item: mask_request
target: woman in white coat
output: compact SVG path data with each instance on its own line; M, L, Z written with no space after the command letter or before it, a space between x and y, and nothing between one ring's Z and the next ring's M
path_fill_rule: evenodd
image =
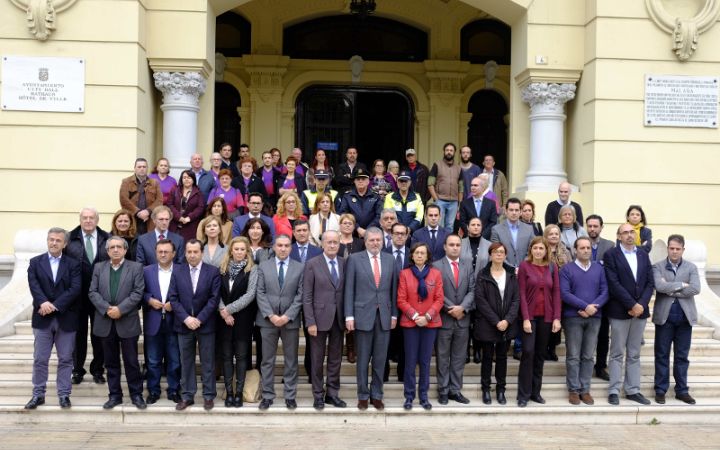
M320 246L322 233L329 230L339 231L339 216L335 213L334 204L330 195L326 193L318 192L316 201L308 221L310 229L310 236L311 242L315 245Z

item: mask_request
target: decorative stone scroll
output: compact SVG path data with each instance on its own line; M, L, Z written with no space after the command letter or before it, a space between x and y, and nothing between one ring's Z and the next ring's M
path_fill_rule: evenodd
M57 25L56 15L70 8L78 0L9 0L20 9L26 12L27 25L31 34L37 39L41 41L47 40L52 32L56 29Z
M658 27L671 34L672 40L672 50L680 61L685 61L689 59L697 48L700 35L712 27L720 16L720 0L705 0L703 5L693 17L680 17L676 15L676 11L669 11L662 0L645 0L650 17Z

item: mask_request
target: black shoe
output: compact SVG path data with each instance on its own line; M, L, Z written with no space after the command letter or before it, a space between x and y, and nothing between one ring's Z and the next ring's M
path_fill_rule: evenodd
M553 352L547 352L545 356L545 360L548 361L558 361L559 358L558 357L555 351L551 351Z
M474 351L473 361L475 364L479 364L481 361L481 357L480 352L476 351L475 353Z
M158 394L154 394L150 393L146 399L146 404L149 405L157 403L158 399L159 401L160 395Z
M325 403L322 398L316 398L315 400L314 398L313 407L314 409L320 411L324 409Z
M420 400L420 404L423 409L427 411L431 410L432 409L432 405L427 399L425 400Z
M338 408L345 408L347 405L345 401L336 396L326 396L324 400L324 403L330 404Z
M177 404L178 403L182 400L181 399L180 395L176 392L168 392L167 395L167 399L172 401Z
M35 409L39 406L44 404L45 402L45 398L43 397L33 396L29 402L25 405L24 409Z
M295 399L286 399L285 402L287 409L291 410L295 410L297 407L297 403Z
M596 369L595 371L595 375L596 377L606 381L609 381L609 375L606 369Z
M71 402L69 396L63 396L59 397L59 406L63 409L67 409L71 408Z
M521 360L522 352L517 351L513 351L513 359L520 361Z
M84 375L77 374L73 374L71 380L72 384L78 385L83 382Z
M227 392L227 394L226 398L224 402L224 406L228 408L229 408L235 407L235 401L232 392Z
M523 408L527 406L528 402L526 400L522 400L518 399L517 402L518 407Z
M531 400L534 402L541 404L545 404L546 402L543 397L539 394L538 394L530 397L530 401Z
M411 399L407 399L406 397L404 404L403 403L403 408L406 410L411 410L413 407L413 400Z
M142 396L143 395L138 395L131 398L131 400L132 404L136 406L137 409L142 410L146 409L147 405L144 400Z
M273 400L271 399L262 399L258 407L259 407L260 410L266 410L273 404Z
M684 403L693 405L696 404L696 400L691 396L689 394L685 393L686 394L677 394L676 393L675 398L684 402Z
M469 364L470 362L470 357L469 353L466 357L465 364Z
M448 399L455 401L462 404L469 404L470 400L468 399L459 392L456 392L458 393L448 395Z
M506 397L505 396L505 392L503 391L498 390L497 393L497 400L499 404L504 405L507 403Z
M655 394L655 402L659 404L665 404L666 402L665 394Z
M638 393L634 394L626 395L626 399L631 400L644 405L649 405L651 402L640 393Z
M236 408L243 407L243 398L242 394L241 394L234 396L234 405Z
M449 396L445 394L439 394L438 401L438 403L442 405L446 405L448 404Z
M106 383L106 380L103 374L97 374L93 375L93 382L96 384L102 384Z
M608 397L608 403L612 405L619 405L619 398L617 394L610 394Z
M114 407L122 404L122 399L120 398L109 398L109 400L103 404L103 409L110 410L108 409L113 409Z
M492 403L490 391L484 390L482 393L482 400L484 404L489 405Z

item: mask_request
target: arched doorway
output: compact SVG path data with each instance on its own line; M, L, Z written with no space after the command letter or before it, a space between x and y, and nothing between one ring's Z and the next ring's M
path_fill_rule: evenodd
M227 83L215 83L214 140L214 151L218 150L221 144L226 142L231 144L233 149L233 162L237 159L238 148L241 142L240 129L240 118L238 113L238 109L241 105L241 98L235 87Z
M298 97L296 108L296 143L304 152L304 159L311 161L316 148L325 149L331 164L335 165L343 160L344 150L351 145L359 149L359 159L370 166L374 159L383 159L386 163L393 159L402 164L404 160L404 150L414 145L414 105L408 94L397 88L364 87L352 86L311 86L302 91Z
M496 162L496 168L507 173L508 157L507 138L507 126L505 119L508 112L508 107L503 96L492 90L485 89L477 92L471 97L468 106L468 112L473 115L468 125L467 140L468 145L473 149L473 162L481 166L484 155L492 154Z

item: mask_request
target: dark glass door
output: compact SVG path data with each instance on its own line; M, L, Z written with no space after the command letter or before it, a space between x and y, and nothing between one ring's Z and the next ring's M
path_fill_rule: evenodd
M508 108L503 97L495 91L487 90L482 90L475 93L469 100L468 111L473 115L468 127L467 142L473 152L472 161L481 166L485 154L493 155L496 163L495 167L507 174L508 153L507 148L507 126L504 120L508 112Z

